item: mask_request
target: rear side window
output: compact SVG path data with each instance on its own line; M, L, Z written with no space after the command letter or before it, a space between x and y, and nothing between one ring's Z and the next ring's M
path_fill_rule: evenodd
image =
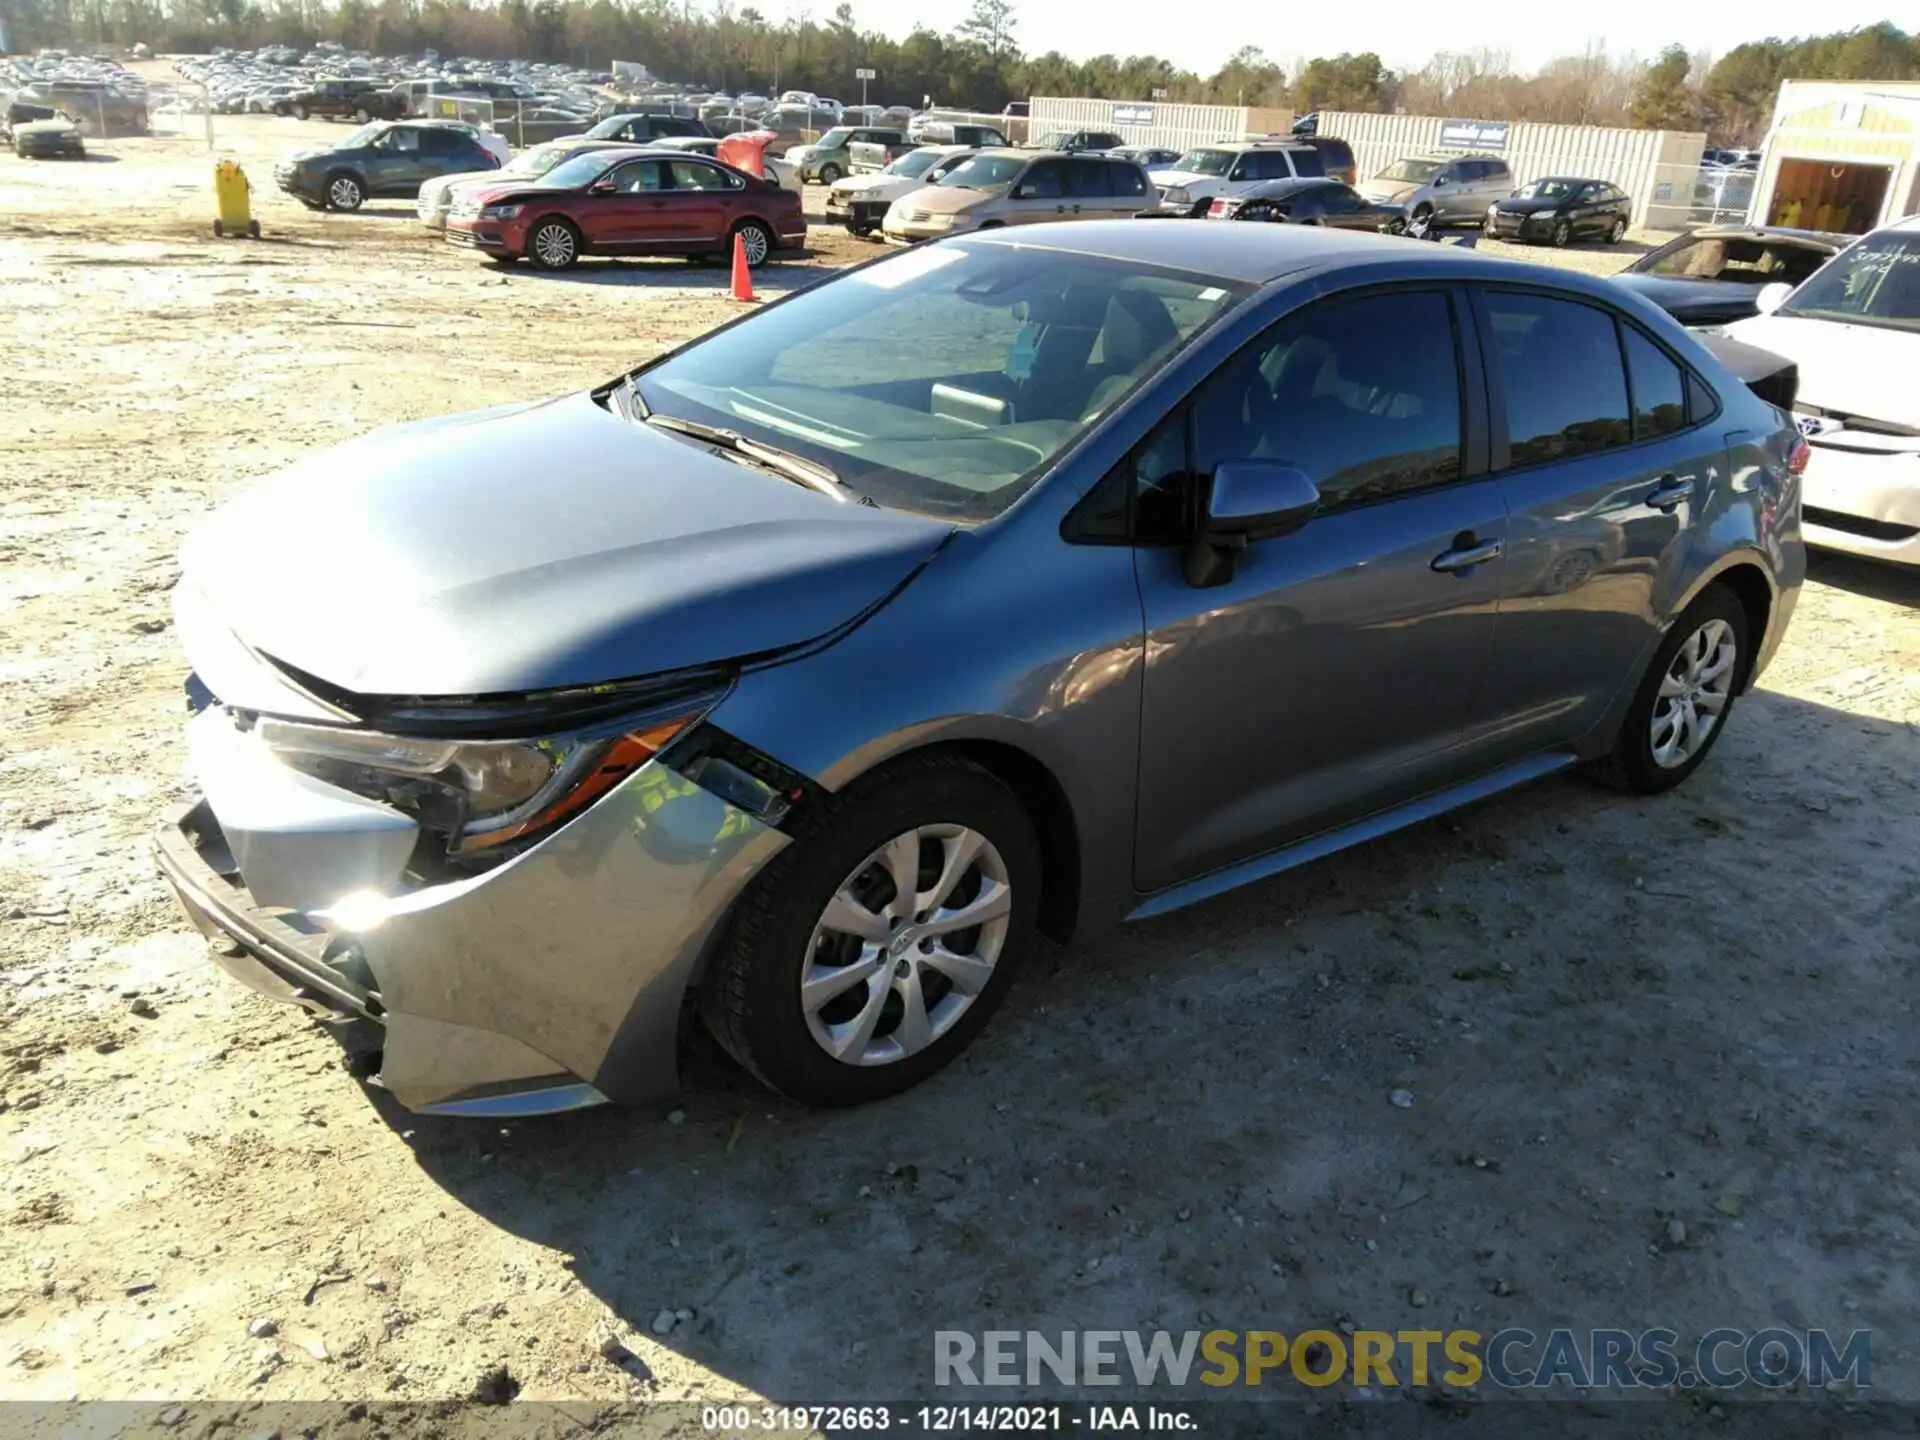
M1086 159L1077 159L1069 163L1068 184L1068 195L1077 198L1111 198L1112 192L1110 176L1111 167L1105 161Z
M1204 475L1226 459L1267 459L1298 466L1319 486L1327 510L1392 498L1449 482L1460 475L1462 434L1460 385L1450 304L1443 292L1393 292L1327 302L1283 321L1224 365L1199 391L1194 402L1195 470Z
M1675 361L1632 325L1622 324L1621 328L1633 406L1633 435L1638 440L1675 433L1685 428L1687 424L1686 375Z
M1318 148L1286 152L1292 163L1294 173L1302 177L1320 178L1325 176L1326 172L1325 158Z
M1116 196L1128 196L1141 197L1150 193L1151 187L1145 171L1136 165L1108 166L1112 172L1113 192Z
M1485 294L1494 358L1504 388L1511 465L1516 467L1564 460L1625 443L1631 438L1626 377L1613 319L1607 312L1572 301L1527 293L1492 291Z

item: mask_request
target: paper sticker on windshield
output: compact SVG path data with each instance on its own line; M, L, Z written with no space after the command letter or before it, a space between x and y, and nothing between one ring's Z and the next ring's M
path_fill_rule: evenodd
M1227 292L1223 289L1216 287L1209 287L1200 291L1197 296L1198 300L1209 303L1216 302L1225 296Z
M1039 327L1031 323L1023 323L1013 340L1005 367L1005 373L1016 381L1025 381L1031 376L1037 351L1039 338Z
M895 289L921 278L961 259L966 252L956 247L930 247L912 250L876 265L856 271L847 278L883 289Z

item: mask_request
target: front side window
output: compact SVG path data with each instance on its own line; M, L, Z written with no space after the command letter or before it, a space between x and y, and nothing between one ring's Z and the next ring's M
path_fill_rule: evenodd
M1505 393L1510 461L1515 467L1567 459L1625 443L1631 438L1626 380L1612 316L1590 305L1528 293L1492 291L1485 297L1495 361Z
M626 194L656 193L664 188L661 163L656 161L638 161L622 165L609 176L615 193Z
M1865 237L1827 264L1792 295L1776 314L1920 332L1920 232L1883 232Z
M998 514L1041 476L1057 457L1183 346L1246 296L1248 287L1185 272L1103 257L954 241L904 254L804 292L731 329L716 333L639 374L636 383L649 410L729 428L829 466L856 492L886 505L972 521Z
M989 192L999 191L1010 185L1028 163L1020 157L1004 155L976 155L968 158L938 178L934 183L945 187L966 188Z
M1078 159L1069 164L1069 194L1075 198L1111 198L1113 191L1110 175L1112 168L1104 161L1089 159Z
M1449 298L1439 290L1386 293L1325 302L1285 321L1234 357L1201 388L1194 401L1195 471L1207 476L1222 459L1263 459L1297 466L1318 486L1328 510L1409 494L1454 480L1460 474L1462 433L1460 381Z
M1066 164L1058 161L1047 161L1034 164L1020 181L1021 198L1038 199L1060 199L1065 191Z

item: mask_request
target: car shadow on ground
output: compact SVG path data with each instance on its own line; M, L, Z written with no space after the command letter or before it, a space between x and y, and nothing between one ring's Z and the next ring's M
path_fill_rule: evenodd
M1894 1261L1844 1240L1859 1227L1912 1226L1915 1204L1871 1128L1907 1111L1909 958L1920 942L1913 860L1886 831L1886 804L1910 803L1920 735L1855 713L1762 692L1740 701L1725 742L1682 791L1653 799L1619 797L1563 775L1161 920L1038 954L981 1040L946 1071L899 1098L858 1110L811 1112L767 1094L696 1037L681 1101L508 1124L414 1117L372 1093L435 1184L507 1231L563 1253L571 1273L630 1328L765 1396L794 1403L932 1395L933 1331L1364 1327L1647 1326L1896 1325L1908 1297ZM1672 1314L1665 1279L1705 1268L1726 1296L1712 1315Z
M629 258L590 256L564 271L547 271L522 263L494 267L500 273L559 283L602 286L665 287L677 289L727 290L731 283L731 269L725 261L690 261L674 258ZM835 269L782 264L775 261L751 271L754 290L772 298L819 283L838 273Z
M1920 569L1840 552L1809 550L1809 578L1817 582L1914 610L1920 610Z

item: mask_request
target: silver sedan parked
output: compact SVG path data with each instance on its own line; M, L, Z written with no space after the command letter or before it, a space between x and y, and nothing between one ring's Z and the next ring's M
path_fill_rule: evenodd
M382 1084L415 1110L504 1116L671 1093L683 1015L698 1014L744 1067L786 1094L826 1106L878 1099L929 1077L973 1040L1005 997L1033 940L1164 913L1571 765L1642 794L1676 786L1700 766L1779 642L1801 585L1800 442L1792 427L1655 306L1600 279L1312 227L1079 222L941 242L868 264L795 294L590 392L382 430L256 484L190 539L174 604L191 672L190 753L203 795L159 827L159 863L232 972L277 999L385 1024Z

